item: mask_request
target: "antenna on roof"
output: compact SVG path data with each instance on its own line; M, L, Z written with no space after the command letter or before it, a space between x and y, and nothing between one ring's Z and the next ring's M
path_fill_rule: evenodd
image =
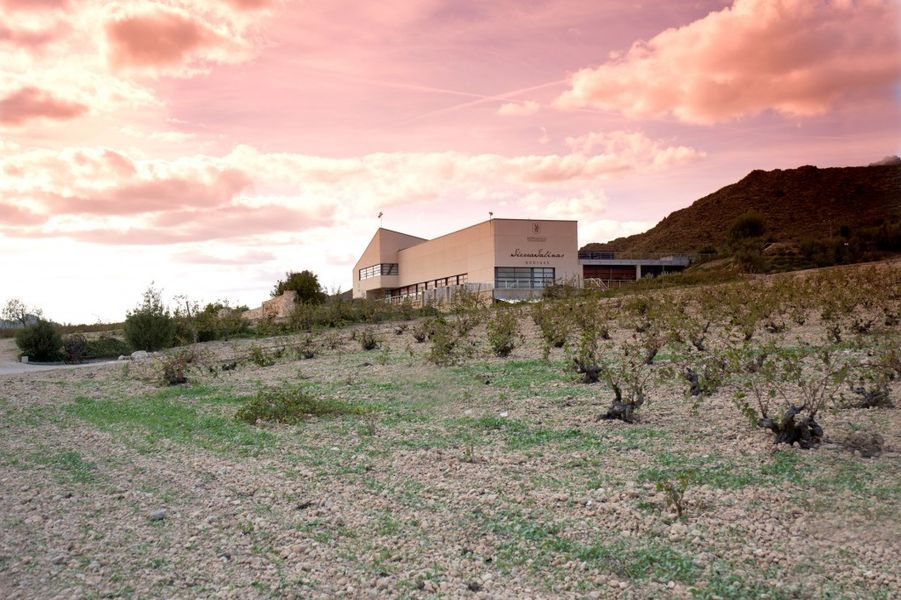
M489 211L489 220L493 219L493 212L491 211Z
M379 227L382 228L382 222L383 212L380 211L378 215L379 223Z

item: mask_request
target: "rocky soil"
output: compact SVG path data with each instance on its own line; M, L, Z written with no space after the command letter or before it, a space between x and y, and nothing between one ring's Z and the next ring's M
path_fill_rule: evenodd
M612 397L602 384L584 385L565 369L562 349L542 361L534 329L527 325L526 343L505 360L491 357L484 346L460 367L437 368L423 360L428 347L386 325L378 329L382 349L365 352L350 338L354 328L318 335L323 350L310 361L293 357L298 337L204 344L204 365L238 364L234 370L194 368L187 385L167 387L159 383L157 360L0 377L0 595L5 598L223 597L706 598L889 598L901 595L898 557L901 553L901 418L897 409L844 410L820 415L827 439L816 451L774 446L766 431L751 428L732 405L730 389L723 389L696 410L677 381L656 383L636 425L598 420ZM372 409L364 415L312 418L299 425L248 425L234 420L234 412L262 385L300 384L318 396L345 400ZM694 473L679 520L655 485L687 471ZM867 459L849 442L860 429L883 436L881 453ZM247 359L252 345L283 351L272 366L259 366Z

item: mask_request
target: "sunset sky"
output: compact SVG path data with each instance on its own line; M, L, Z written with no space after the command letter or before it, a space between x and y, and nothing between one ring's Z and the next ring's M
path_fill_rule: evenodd
M286 270L312 269L329 289L351 287L351 267L374 232L382 210L386 227L428 238L495 217L579 219L580 244L643 231L677 208L759 169L863 165L901 151L901 20L898 1L837 1L771 0L631 2L614 1L324 0L0 0L0 303L17 296L60 322L120 321L152 280L169 298L180 293L204 302L222 298L256 307Z

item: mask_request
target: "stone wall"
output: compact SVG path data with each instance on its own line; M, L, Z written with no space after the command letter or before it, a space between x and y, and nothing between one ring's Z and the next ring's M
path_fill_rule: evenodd
M285 292L281 295L263 302L260 307L246 311L242 315L243 318L249 320L280 319L289 317L294 307L296 298L296 291L290 290Z

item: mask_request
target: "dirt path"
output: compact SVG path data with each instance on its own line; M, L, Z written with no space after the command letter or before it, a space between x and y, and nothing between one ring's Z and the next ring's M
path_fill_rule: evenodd
M59 364L45 365L40 365L21 363L18 358L18 350L13 339L4 339L0 341L0 376L54 370L79 368L98 365L116 361L93 362L74 365Z

